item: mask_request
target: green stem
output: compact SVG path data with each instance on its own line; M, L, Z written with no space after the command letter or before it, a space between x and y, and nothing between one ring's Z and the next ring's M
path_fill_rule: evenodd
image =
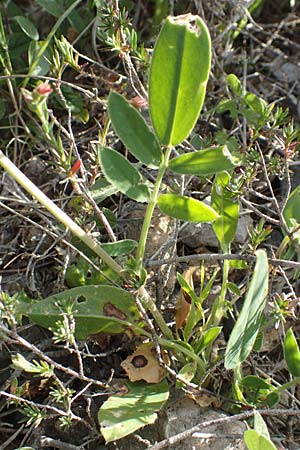
M60 222L82 241L92 250L113 270L114 270L119 277L126 280L126 275L121 266L105 252L97 241L89 235L79 226L62 210L19 170L11 160L5 156L3 152L0 149L0 165L33 197L41 204Z
M29 68L28 75L25 79L23 83L22 87L25 88L39 61L45 51L50 43L51 40L54 35L60 26L63 22L77 5L81 3L81 0L76 0L70 6L62 15L57 21L49 33L47 37L40 48L34 60Z
M137 250L136 258L136 262L137 272L140 273L142 269L143 262L146 244L149 230L154 209L156 205L163 177L167 168L172 146L168 146L164 155L162 163L159 169L157 177L152 194L147 207L141 233Z
M296 384L300 384L300 377L295 377L297 378L293 378L290 382L286 383L275 389L274 388L274 392L278 392L279 393L290 388Z
M172 332L166 323L163 317L160 312L157 308L155 303L151 298L149 294L143 286L138 289L138 294L142 303L146 310L150 312L152 315L156 323L166 338L171 339L173 339L173 335Z

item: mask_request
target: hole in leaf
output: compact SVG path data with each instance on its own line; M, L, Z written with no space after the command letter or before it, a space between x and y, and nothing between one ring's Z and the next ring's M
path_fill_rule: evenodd
M82 303L86 302L86 298L83 296L79 296L77 299L77 303Z

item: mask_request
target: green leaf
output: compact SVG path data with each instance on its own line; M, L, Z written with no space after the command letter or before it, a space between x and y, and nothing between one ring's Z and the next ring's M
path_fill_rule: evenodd
M267 439L271 439L270 438L269 432L267 426L260 413L256 411L254 411L254 428L259 434Z
M121 240L116 242L112 242L106 243L101 244L104 251L105 250L110 256L114 257L118 257L117 256L130 254L137 246L137 242L133 240L129 239L124 239L126 240Z
M75 118L85 123L89 120L89 114L84 106L84 103L82 98L80 94L74 90L69 86L61 86L61 90L65 99L65 102L67 106L72 113ZM65 108L65 104L61 101L59 97L58 98L59 100L64 109Z
M37 41L38 41L39 37L39 35L38 31L35 26L30 20L23 16L15 16L14 19L18 24L24 33L32 39L32 40Z
M31 73L31 75L35 75L43 76L47 74L50 68L51 64L50 59L51 61L51 57L49 51L46 49L40 58L37 64L34 69ZM28 53L28 58L29 66L31 67L35 62L37 55L44 43L43 41L32 41L29 46Z
M217 338L220 333L222 329L222 327L213 327L203 333L195 349L196 354L198 354L198 355L209 345Z
M254 390L262 390L260 389L268 390L273 389L273 387L270 383L263 379L257 376L253 375L248 375L242 379L242 385L250 388Z
M191 362L186 364L180 369L179 374L181 378L188 382L192 381L196 373L197 369L197 365L195 362ZM179 380L177 380L176 383L176 388L179 389L185 386L183 382Z
M34 448L30 447L20 447L15 450L36 450Z
M115 186L111 185L104 177L96 180L92 187L90 188L90 192L93 198L96 202L98 204L102 203L105 199L117 193L119 191L118 190Z
M299 377L300 375L300 353L298 344L293 332L291 328L287 330L284 341L284 357L289 370L291 374L295 377Z
M17 353L18 354L12 355L12 365L15 369L24 371L30 373L40 373L40 369L34 364L33 364L25 359L21 354Z
M169 168L176 173L203 176L213 175L220 172L233 169L236 165L234 160L227 147L225 146L219 146L217 147L209 148L195 152L186 153L169 161Z
M221 114L227 111L229 111L232 118L234 119L238 117L238 110L236 104L234 100L225 99L221 99L216 108L216 111Z
M292 227L292 219L297 220L295 221L300 222L300 185L298 185L291 193L283 210L283 215L289 227Z
M227 189L228 184L230 180L230 175L226 172L220 172L215 178L211 194L211 205L220 216L213 224L213 229L218 239L222 249L225 252L229 251L230 245L235 236L237 228L239 216L239 204L235 195Z
M198 117L203 104L210 69L211 51L211 45L209 33L206 26L200 17L187 14L188 15L167 18L158 37L154 50L150 70L149 93L149 103L151 119L156 133L161 143L168 145L176 145L182 142L190 133Z
M171 217L184 221L191 222L211 222L215 220L219 217L217 213L214 209L202 202L195 199L184 196L180 196L175 194L164 194L159 196L158 201L158 205L162 212L166 214Z
M238 287L236 283L231 282L227 282L226 285L227 289L233 293L238 296L241 296L241 291L239 287Z
M127 161L125 157L120 154L116 151L110 148L104 148L98 147L99 158L103 172L108 181L121 192L131 198L139 202L147 202L149 199L149 189L143 182L141 175L136 168Z
M266 254L264 250L258 250L256 253L256 263L253 274L243 307L232 331L227 346L225 356L225 365L226 369L234 369L246 359L250 353L254 344L261 325L261 321L266 301L268 286L268 262Z
M108 108L112 125L120 139L128 150L140 161L147 166L155 168L160 166L162 154L158 141L139 112L121 95L111 90L108 101Z
M242 95L243 91L241 83L239 79L233 74L229 74L227 77L227 82L230 87L236 96L239 97Z
M115 334L122 333L126 329L134 327L136 322L139 318L139 314L135 304L134 297L127 291L111 286L107 286L103 285L99 286L90 285L77 287L49 297L43 300L34 303L30 305L23 305L22 313L35 323L45 328L54 327L56 322L63 319L64 314L73 316L75 320L75 336L79 339L85 339L88 335L103 332Z
M248 449L249 450L277 450L276 446L268 439L264 436L260 435L256 430L247 430L244 434L244 440Z
M36 0L37 3L41 6L50 14L56 17L60 17L65 11L67 8L67 6L65 2L59 2L56 0ZM68 5L69 7L70 2L69 0Z
M266 103L265 101L254 94L249 92L247 92L244 98L246 103L250 108L252 110L260 116L265 112L266 108Z
M168 383L165 380L157 384L148 384L144 382L135 382L137 383L126 382L128 392L123 395L119 394L114 395L104 402L100 408L98 414L98 419L101 427L101 431L106 443L122 438L147 425L154 423L157 417L156 412L162 408L167 400L169 395Z

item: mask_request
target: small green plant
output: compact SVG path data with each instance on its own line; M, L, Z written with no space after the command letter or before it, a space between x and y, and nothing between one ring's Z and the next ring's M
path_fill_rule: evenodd
M168 373L175 374L161 356L171 350L178 369L176 387L191 386L195 389L204 385L216 366L224 359L226 370L233 370L233 394L240 407L271 407L279 401L281 391L300 382L300 355L297 341L291 329L286 333L284 344L285 361L293 380L279 387L271 380L243 373L243 365L251 353L257 350L264 323L264 312L268 291L269 266L266 251L257 248L269 237L272 230L263 220L250 230L251 257L256 260L242 307L225 348L214 354L212 347L222 331L223 318L234 313L232 297L241 298L241 289L229 279L230 269L239 263L229 259L240 216L240 198L257 171L260 154L255 144L265 129L270 133L284 124L287 118L285 113L252 93L244 91L238 78L231 73L227 78L232 98L222 100L216 107L217 114L229 113L233 121L246 120L249 132L249 151L244 155L240 154L238 140L223 130L209 139L193 137L191 141L197 149L186 151L185 144L193 129L203 106L210 69L211 45L209 33L205 24L198 16L187 15L167 18L157 39L151 60L148 92L140 91L148 97L150 121L146 120L123 94L111 90L106 104L108 116L92 146L94 159L104 176L86 193L80 179L82 162L77 153L71 130L63 130L49 107L51 101L67 111L70 122L72 116L84 123L89 117L79 95L68 85L63 86L62 75L67 66L81 74L80 53L63 37L53 37L65 20L72 20L80 2L74 1L64 13L59 6L43 0L44 9L59 18L45 41L40 41L36 29L29 20L16 16L15 21L28 38L28 66L20 91L33 118L28 134L36 140L41 133L54 159L81 198L69 203L77 212L89 213L93 207L110 196L119 193L146 206L143 224L138 242L129 239L102 243L84 229L84 220L79 217L75 221L52 201L33 183L0 150L0 165L65 227L74 235L72 243L82 254L66 270L66 279L69 289L41 300L30 302L21 296L13 301L4 295L0 306L3 319L14 329L14 317L20 321L23 315L33 322L52 331L54 343L63 343L77 355L80 378L90 383L83 373L81 358L78 354L77 340L84 341L92 335L132 333L145 340L154 342L160 364ZM186 222L210 222L223 254L222 271L216 269L206 283L204 263L201 267L200 293L179 273L177 279L188 306L186 315L176 325L176 330L169 326L148 291L145 251L154 210L158 207L165 215ZM102 434L107 443L121 438L156 420L157 412L168 400L169 390L167 380L153 384L142 381L126 383L126 392L115 390L99 409L98 416ZM105 11L102 7L97 11L98 37L130 65L129 54L147 66L149 61L143 46L137 45L137 37L125 10L117 12L109 6ZM50 398L65 409L59 419L62 428L70 427L73 418L70 407L74 390L62 385L54 371L62 366L54 366L49 359L29 362L19 353L12 358L13 367L44 379L51 379ZM177 184L167 183L167 173L174 177L186 175L210 180L210 204L183 194ZM296 244L299 218L297 200L299 191L298 187L287 199L283 212L286 236L283 245ZM244 433L248 449L273 447L260 419L256 418L255 428ZM45 410L27 402L22 408L28 424L36 424L45 417ZM0 62L8 76L13 73L3 25L0 31L1 56ZM298 133L292 126L284 130L285 154L294 149ZM58 81L56 87L48 82L31 83L38 70L47 74L51 67ZM108 132L110 125L129 154L126 158L118 148L109 146ZM204 305L220 272L222 272L220 291L209 308ZM71 141L70 150L63 145L62 133ZM243 176L235 176L234 171L245 165ZM21 402L22 389L18 386L15 401ZM8 90L15 89L14 82L7 78ZM149 168L155 175L148 179L146 174ZM273 172L278 162L273 160ZM91 94L94 102L100 100Z

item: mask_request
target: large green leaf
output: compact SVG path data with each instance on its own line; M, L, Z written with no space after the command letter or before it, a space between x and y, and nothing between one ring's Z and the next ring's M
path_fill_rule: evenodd
M284 357L289 370L291 374L295 377L300 377L300 353L298 344L293 332L291 328L287 330L284 341Z
M162 212L171 217L181 220L189 222L212 222L218 218L219 216L215 210L211 207L202 202L195 199L184 196L180 196L175 194L164 194L159 196L158 201L158 205Z
M239 217L239 204L234 194L227 189L228 184L230 180L230 175L226 172L220 172L215 178L213 185L211 196L211 205L220 216L212 225L215 233L220 243L222 250L225 252L229 251L229 247L235 236Z
M276 446L269 439L264 436L259 434L256 430L247 430L244 434L244 440L246 444L248 450L277 450Z
M141 202L147 202L149 198L149 190L143 181L140 174L136 168L128 162L126 158L116 151L110 148L102 147L104 148L98 147L98 152L102 170L107 180L121 192L134 200Z
M160 146L156 138L139 112L121 95L111 90L108 101L108 108L112 124L119 137L128 150L140 161L147 166L152 167L159 167L162 156Z
M123 395L114 395L104 402L98 413L98 419L101 426L101 432L106 442L107 443L122 438L147 425L154 423L157 417L156 412L160 410L168 399L169 393L168 384L165 380L157 384L148 384L144 382L135 382L137 383L126 382L128 392Z
M127 291L111 286L100 285L102 286L89 285L77 287L49 297L43 300L34 303L30 305L24 303L20 305L19 312L27 316L35 323L45 328L54 327L56 322L71 314L75 320L75 334L78 339L85 339L88 335L103 332L115 334L121 333L125 330L135 325L139 318L139 314L135 304L134 297Z
M162 28L155 46L151 64L149 87L149 103L152 122L156 133L161 143L168 145L176 145L182 142L189 134L193 128L203 104L210 69L211 49L210 37L206 26L200 17L188 14L181 16L167 18Z
M256 263L253 274L243 307L240 313L236 323L231 333L227 346L225 356L225 365L226 369L234 369L246 359L250 353L254 344L261 325L262 316L265 306L268 288L268 263L267 256L264 250L258 250L256 253Z
M219 172L233 169L236 165L234 160L228 149L225 145L209 148L195 152L186 153L169 161L169 169L177 173L184 174L188 174L202 176L206 176L213 175Z

